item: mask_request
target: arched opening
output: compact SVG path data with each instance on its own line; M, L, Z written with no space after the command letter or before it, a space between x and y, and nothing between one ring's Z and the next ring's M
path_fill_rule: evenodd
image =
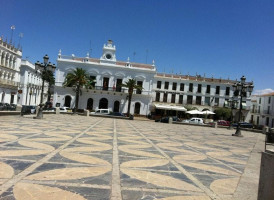
M136 104L135 102L134 114L140 114L140 109L141 105L138 101Z
M120 102L119 101L115 101L114 104L114 110L112 111L116 112L119 112L120 108Z
M108 109L108 100L106 98L102 98L101 100L100 98L99 105L99 109Z
M92 110L93 108L93 99L91 98L89 98L87 102L87 110Z
M69 107L70 109L71 105L71 98L72 100L71 96L65 96L65 101L64 105L65 107Z

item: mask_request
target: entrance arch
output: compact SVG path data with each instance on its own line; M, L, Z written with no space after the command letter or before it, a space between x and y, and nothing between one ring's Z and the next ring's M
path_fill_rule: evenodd
M70 109L71 105L71 98L72 100L71 96L67 96L69 95L65 96L65 101L64 105L65 107L69 107Z
M120 102L119 101L115 101L114 104L114 110L112 111L116 112L119 112L120 108Z
M141 104L138 102L135 103L134 114L140 114L140 110Z
M93 108L93 99L91 98L89 98L87 102L87 110L92 110Z
M100 98L99 105L99 109L108 109L108 100L106 98L102 98L101 100Z

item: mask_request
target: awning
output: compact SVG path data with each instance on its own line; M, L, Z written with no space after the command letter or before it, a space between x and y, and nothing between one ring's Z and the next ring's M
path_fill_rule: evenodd
M156 108L157 109L168 110L183 111L187 111L187 109L182 106L169 105L165 104L154 104Z

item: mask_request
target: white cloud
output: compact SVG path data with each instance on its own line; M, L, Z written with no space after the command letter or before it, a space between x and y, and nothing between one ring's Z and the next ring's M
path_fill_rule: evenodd
M251 94L254 95L261 95L265 94L272 93L274 92L274 90L270 88L266 88L268 89L256 90Z

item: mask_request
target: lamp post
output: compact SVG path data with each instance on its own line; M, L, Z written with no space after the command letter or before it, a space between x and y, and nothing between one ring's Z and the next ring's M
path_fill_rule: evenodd
M243 96L247 97L247 93L248 91L251 95L251 91L252 92L254 87L253 82L249 83L246 83L245 80L246 80L245 76L242 76L241 79L241 81L237 82L233 85L234 96L236 97L240 96L240 102L239 115L237 127L235 134L232 134L232 136L235 136L242 137L240 128L240 124L242 108L242 102Z
M56 67L55 64L51 64L51 62L48 62L49 58L47 54L43 57L44 62L42 63L41 64L38 60L35 64L36 69L41 71L42 84L42 88L41 95L40 104L44 103L43 102L44 85L45 79L44 75L47 71L51 71L54 72Z
M231 98L233 99L228 100L229 106L231 109L231 111L230 124L228 129L232 130L233 128L233 124L232 126L233 120L233 109L237 108L237 105L238 101L234 99L234 97Z

